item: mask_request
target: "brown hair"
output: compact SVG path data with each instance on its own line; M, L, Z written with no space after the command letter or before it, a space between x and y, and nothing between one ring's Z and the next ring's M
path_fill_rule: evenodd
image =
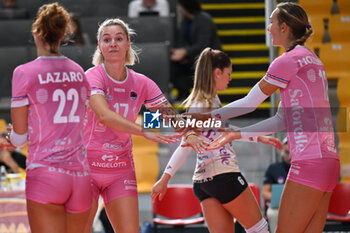
M70 38L70 41L67 41L78 45L84 45L85 43L83 36L83 34L81 24L77 15L73 13L69 13L70 17L69 32L69 33L72 38L73 35L73 39ZM75 30L75 31L73 30L74 28Z
M127 37L128 41L131 41L131 36L136 34L133 29L129 28L128 24L127 24L123 21L121 19L115 18L111 18L113 19L106 19L99 27L97 33L97 41L100 42L102 33L105 28L109 26L113 26L116 25L121 27L124 31ZM126 65L134 65L136 60L138 62L138 58L137 53L134 48L131 45L129 49L127 52L125 61ZM96 66L100 65L104 62L104 58L102 53L99 48L99 46L98 45L94 53L93 58L92 64Z
M50 52L58 52L53 49L54 45L57 45L64 37L68 29L68 24L70 20L70 16L66 10L56 2L54 3L42 5L39 9L36 18L32 26L32 31L42 38L50 45Z
M196 65L194 79L194 86L192 91L188 98L184 102L186 108L190 107L193 101L197 101L201 103L208 103L208 107L211 108L212 102L213 92L215 85L215 80L213 76L213 73L216 68L218 68L222 71L231 65L230 57L225 53L219 50L214 50L208 47L203 50L196 62Z
M309 24L309 20L307 14L303 8L299 5L295 3L289 2L284 2L279 4L278 3L277 7L279 10L277 17L279 24L286 23L291 29L291 33L293 38L291 38L294 42L291 48L288 49L293 49L296 45L304 45L305 42L310 36L313 32L310 25Z

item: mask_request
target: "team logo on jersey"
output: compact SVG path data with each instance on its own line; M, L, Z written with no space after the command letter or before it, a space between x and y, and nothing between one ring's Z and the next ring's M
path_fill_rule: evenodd
M111 94L110 96L110 91L109 86L106 90L106 92L105 96L106 100L113 100L113 96Z
M277 183L280 184L284 184L285 180L283 176L279 176L277 179Z
M130 98L133 100L137 100L137 93L133 91L131 91L130 94Z
M36 93L36 97L39 103L42 104L46 103L48 100L48 91L46 89L42 88L41 88L37 90Z
M160 129L161 125L161 117L160 119L161 113L160 114L158 109L156 112L147 112L145 111L143 115L143 127L146 129Z
M314 83L315 81L316 83L316 74L314 69L311 69L307 71L307 76L309 80L310 81Z

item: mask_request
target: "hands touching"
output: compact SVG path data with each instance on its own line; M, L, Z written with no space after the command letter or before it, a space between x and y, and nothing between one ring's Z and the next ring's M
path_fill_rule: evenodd
M207 146L209 146L209 143L207 142L205 137L198 136L196 132L192 131L186 134L183 139L184 143L180 146L185 147L192 147L195 151L196 153L201 154L202 154Z
M217 138L212 142L209 145L206 149L207 150L212 150L217 149L230 142L234 140L241 139L241 135L240 131L225 131L227 132L223 132L222 135Z
M179 141L178 138L182 135L176 134L166 135L158 132L150 131L145 131L143 135L145 138L154 142L163 143L165 144L177 142Z
M241 133L240 131L228 131L226 132L225 132L219 137L212 142L210 144L206 149L207 150L212 150L217 149L230 142L234 140L237 140L242 138ZM257 138L257 142L260 142L264 144L270 145L275 147L276 149L281 150L283 149L283 143L277 138L270 136L258 136Z
M281 150L283 149L283 143L277 138L270 136L258 136L258 142L264 143L265 144L274 146L276 149Z

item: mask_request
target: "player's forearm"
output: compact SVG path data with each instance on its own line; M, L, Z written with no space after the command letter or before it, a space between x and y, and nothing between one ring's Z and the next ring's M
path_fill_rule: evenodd
M100 115L99 119L100 123L101 123L112 129L117 130L115 131L121 132L138 135L143 136L144 132L141 126L123 117L119 114L112 111L109 112L104 114L105 115Z
M255 110L268 96L263 93L260 88L258 84L256 84L246 96L227 105L225 107L214 110L211 114L212 117L220 118L221 120L225 120L231 118L232 118L246 114L251 112Z
M167 173L163 173L162 177L160 178L160 182L167 184L168 184L171 178L171 175Z
M159 110L159 111L161 114L162 119L169 122L175 122L184 121L184 120L181 116L173 107L168 101L166 101L162 103L154 108L150 109L151 111L155 111ZM171 124L176 130L180 124Z
M165 169L164 174L166 173L167 174L171 176L173 176L176 172L182 165L185 161L189 155L191 153L192 149L188 147L185 148L180 145L179 145L177 149L173 152L173 154L170 159Z

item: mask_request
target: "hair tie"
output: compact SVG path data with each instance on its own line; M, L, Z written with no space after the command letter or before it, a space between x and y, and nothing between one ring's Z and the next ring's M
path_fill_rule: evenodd
M214 50L212 49L210 49L210 52L213 56L214 54Z
M309 30L311 29L311 25L308 24L306 27L308 31Z

